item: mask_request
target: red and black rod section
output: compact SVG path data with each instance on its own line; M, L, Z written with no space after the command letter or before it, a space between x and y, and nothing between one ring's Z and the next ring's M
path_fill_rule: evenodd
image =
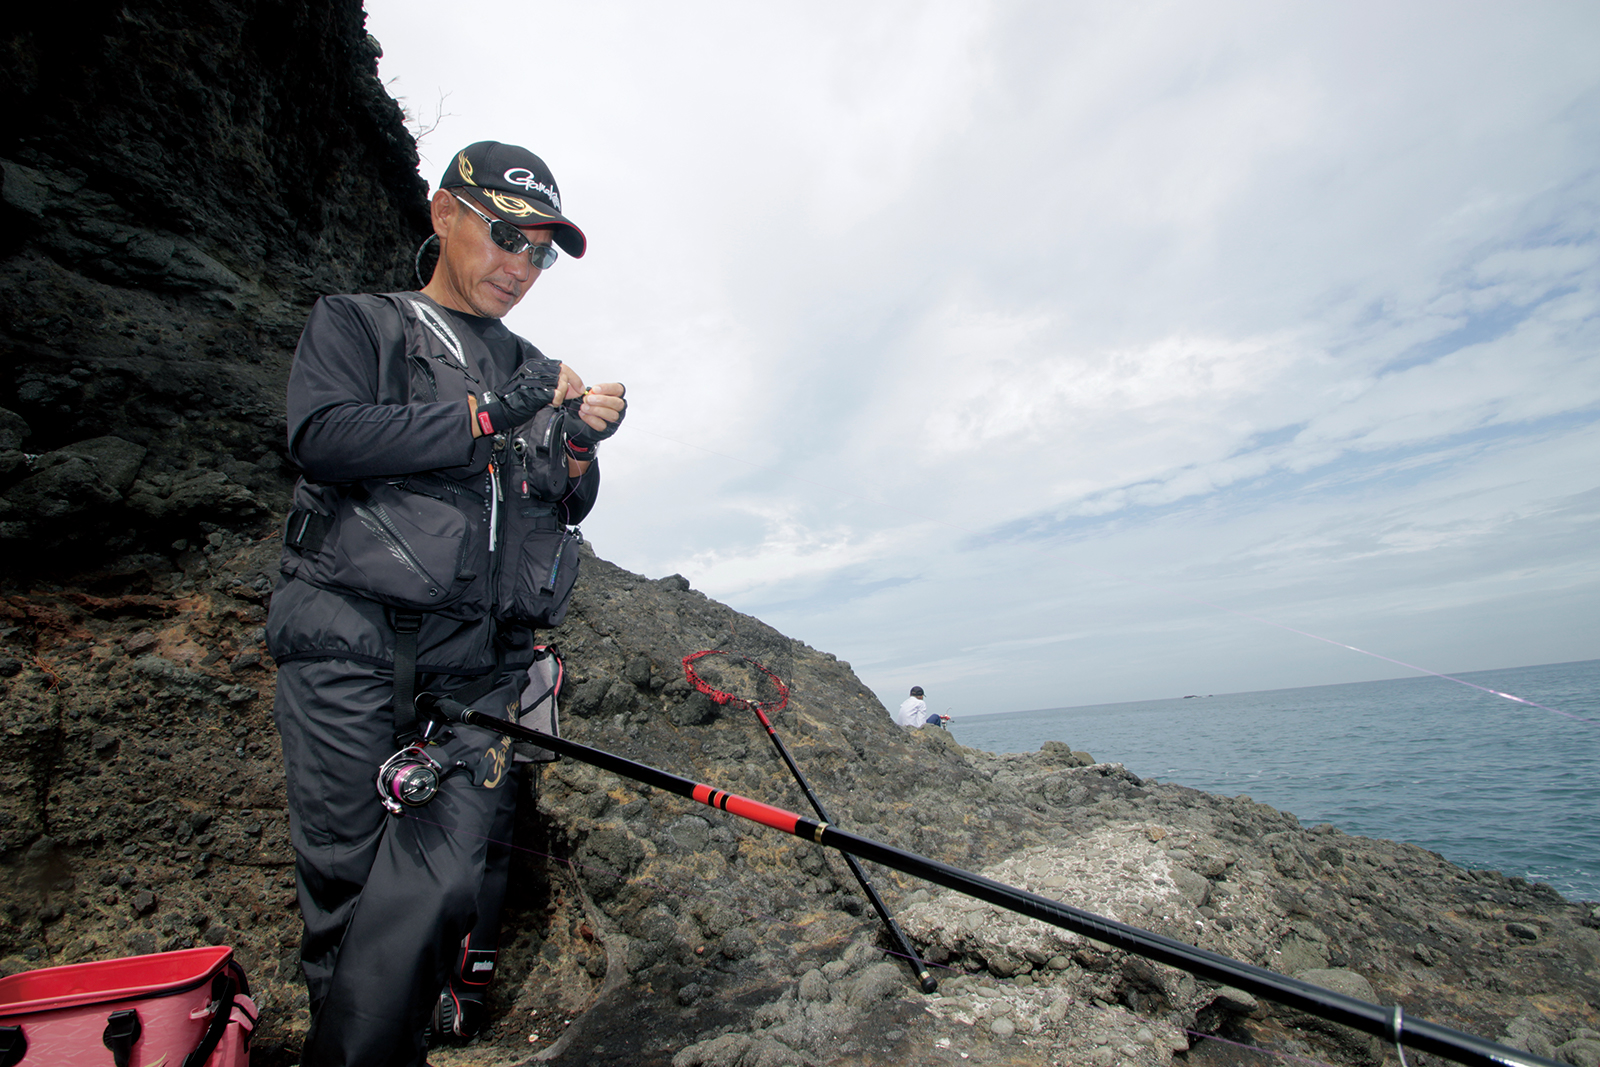
M1399 1007L1380 1006L1073 907L918 854L905 851L774 806L714 788L614 754L523 727L432 693L416 697L418 711L500 733L803 839L862 858L1211 981L1229 985L1356 1030L1476 1067L1564 1067L1554 1061L1427 1021L1404 1016Z
M850 852L842 851L842 856L905 959L911 966L924 993L937 992L938 983L893 917L856 859ZM831 822L830 817L792 757L786 746L761 707L753 708L781 757L813 809L824 824Z

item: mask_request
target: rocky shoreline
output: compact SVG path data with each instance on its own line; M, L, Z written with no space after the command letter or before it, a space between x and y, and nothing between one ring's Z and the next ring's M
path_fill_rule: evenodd
M1150 781L1057 742L1032 755L997 755L963 747L942 730L902 731L845 664L699 594L676 576L652 581L590 556L567 624L552 635L570 664L563 732L573 739L795 811L806 804L752 714L717 706L684 681L682 656L717 647L759 660L793 688L774 724L841 827L1094 912L1569 1063L1592 1064L1600 1049L1600 908L1496 872L1463 870L1423 848L1308 827L1262 804ZM489 1030L469 1046L434 1051L435 1065L670 1064L674 1067L905 1062L1213 1064L1267 1062L1256 1048L1338 1065L1394 1061L1392 1047L868 864L871 879L942 980L938 995L921 995L837 854L568 759L547 767L520 821L508 932ZM0 862L5 868L0 968L6 971L206 943L235 945L265 1006L256 1062L292 1065L305 1020L278 745L270 723L271 669L259 642L277 539L218 530L161 558L133 557L71 585L6 583L0 605L0 722L15 771L0 789ZM759 685L733 662L718 675L728 687Z
M282 775L262 629L279 553L276 525L293 473L284 456L282 395L295 337L320 293L406 288L427 216L415 145L376 73L379 53L356 0L153 0L133 7L30 8L0 31L0 78L14 111L0 144L0 688L0 973L213 943L234 946L264 1009L252 1060L260 1067L293 1065L306 1023ZM795 811L805 804L753 714L715 705L684 681L682 656L711 647L761 661L794 689L775 726L842 827L1054 898L1573 1064L1600 1064L1600 913L1537 884L1457 867L1422 849L1310 827L1260 804L1153 782L1058 743L1024 756L965 749L941 730L901 731L846 664L705 597L678 576L648 579L591 556L557 642L569 656L565 732L575 739ZM878 923L837 854L566 760L544 769L519 818L507 932L489 1029L470 1046L434 1050L435 1067L540 1063L736 1067L919 1062L997 1064L1388 1062L1393 1048L869 866L875 885L939 970L941 992L924 997L904 964L887 956ZM730 687L760 684L728 661L719 667Z

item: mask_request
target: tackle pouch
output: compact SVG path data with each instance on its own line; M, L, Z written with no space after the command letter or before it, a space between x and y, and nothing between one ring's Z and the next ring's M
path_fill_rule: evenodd
M561 520L558 503L570 490L564 432L565 412L560 408L546 407L517 429L504 454L505 515L497 576L497 616L502 619L541 628L557 627L565 617L570 595L578 574L581 531L567 528Z
M406 610L435 612L448 618L469 619L481 616L487 609L487 579L468 569L472 541L480 532L440 481L433 492L421 491L418 478L358 483L341 496L331 528L336 531L327 565L327 582L388 606Z
M527 669L527 683L522 692L517 719L518 724L526 728L559 737L558 698L564 675L563 663L557 650L552 646L538 646L535 650L535 658ZM515 762L551 762L560 758L556 753L524 741L518 741L513 744Z
M513 501L535 499L554 501L562 499L569 490L568 464L565 449L565 412L560 408L546 407L537 412L532 419L518 427L511 441L509 496Z
M505 551L500 573L500 601L499 616L503 619L539 628L554 628L564 620L579 568L579 547L582 542L581 530L564 527L555 516L555 505L535 501L531 504L517 504L508 518Z
M249 1067L249 1043L258 1014L244 974L227 946L210 947L41 969L0 978L0 1067L57 1067L79 1065L118 1067Z

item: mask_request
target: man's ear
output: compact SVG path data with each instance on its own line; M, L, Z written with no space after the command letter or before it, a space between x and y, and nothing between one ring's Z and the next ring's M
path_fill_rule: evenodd
M434 231L442 240L448 238L450 229L459 211L459 206L454 197L448 190L440 189L435 192L431 200L430 211Z

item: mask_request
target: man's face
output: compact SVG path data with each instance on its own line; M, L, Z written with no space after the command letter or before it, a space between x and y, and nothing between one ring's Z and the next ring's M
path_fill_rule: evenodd
M500 248L490 237L488 223L453 198L452 190L441 190L434 198L433 219L443 247L439 265L424 292L446 307L483 317L501 318L516 306L542 272L531 263L527 251L515 255ZM552 234L551 228L528 228L522 230L534 244L550 244Z

